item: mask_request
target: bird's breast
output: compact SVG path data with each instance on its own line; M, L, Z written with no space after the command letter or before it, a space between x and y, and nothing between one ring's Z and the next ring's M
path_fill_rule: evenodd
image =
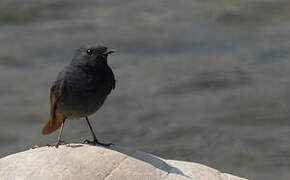
M105 100L107 96L112 90L112 83L114 80L114 76L106 71L98 71L91 73L81 72L74 72L74 74L69 75L66 77L61 98L60 97L59 107L62 112L67 116L80 117L88 116L96 111L101 107Z

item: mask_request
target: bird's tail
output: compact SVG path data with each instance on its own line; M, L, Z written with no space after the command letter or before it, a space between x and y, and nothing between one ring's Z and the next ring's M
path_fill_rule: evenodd
M42 130L42 134L49 134L53 132L59 128L64 120L65 120L65 116L62 114L57 110L56 109L54 113L54 117L50 117L48 121L45 125Z

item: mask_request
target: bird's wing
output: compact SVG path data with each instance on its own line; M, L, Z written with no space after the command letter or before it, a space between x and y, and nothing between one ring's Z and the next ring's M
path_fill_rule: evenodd
M58 100L60 97L62 92L63 80L59 80L55 81L50 90L50 117L48 121L44 127L42 131L43 134L48 134L54 131L60 127L63 120L65 120L66 117L57 109L57 104Z
M50 92L50 117L52 121L51 122L52 127L55 123L56 124L55 112L58 98L60 97L61 93L61 89L57 83L53 83L55 84L51 87Z

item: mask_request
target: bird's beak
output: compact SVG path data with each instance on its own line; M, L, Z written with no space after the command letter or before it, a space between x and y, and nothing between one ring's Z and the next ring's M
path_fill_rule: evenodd
M108 55L115 52L116 51L112 49L107 51L104 53L104 55Z

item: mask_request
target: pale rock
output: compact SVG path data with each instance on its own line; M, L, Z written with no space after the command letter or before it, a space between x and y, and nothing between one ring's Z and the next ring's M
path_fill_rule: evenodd
M82 144L69 144L59 146L59 148L45 146L10 155L0 159L0 180L61 180L121 180L186 180L190 179L197 180L246 180L246 179L220 172L214 169L201 164L189 162L170 160L166 160L156 156L131 149L115 146L107 148Z

